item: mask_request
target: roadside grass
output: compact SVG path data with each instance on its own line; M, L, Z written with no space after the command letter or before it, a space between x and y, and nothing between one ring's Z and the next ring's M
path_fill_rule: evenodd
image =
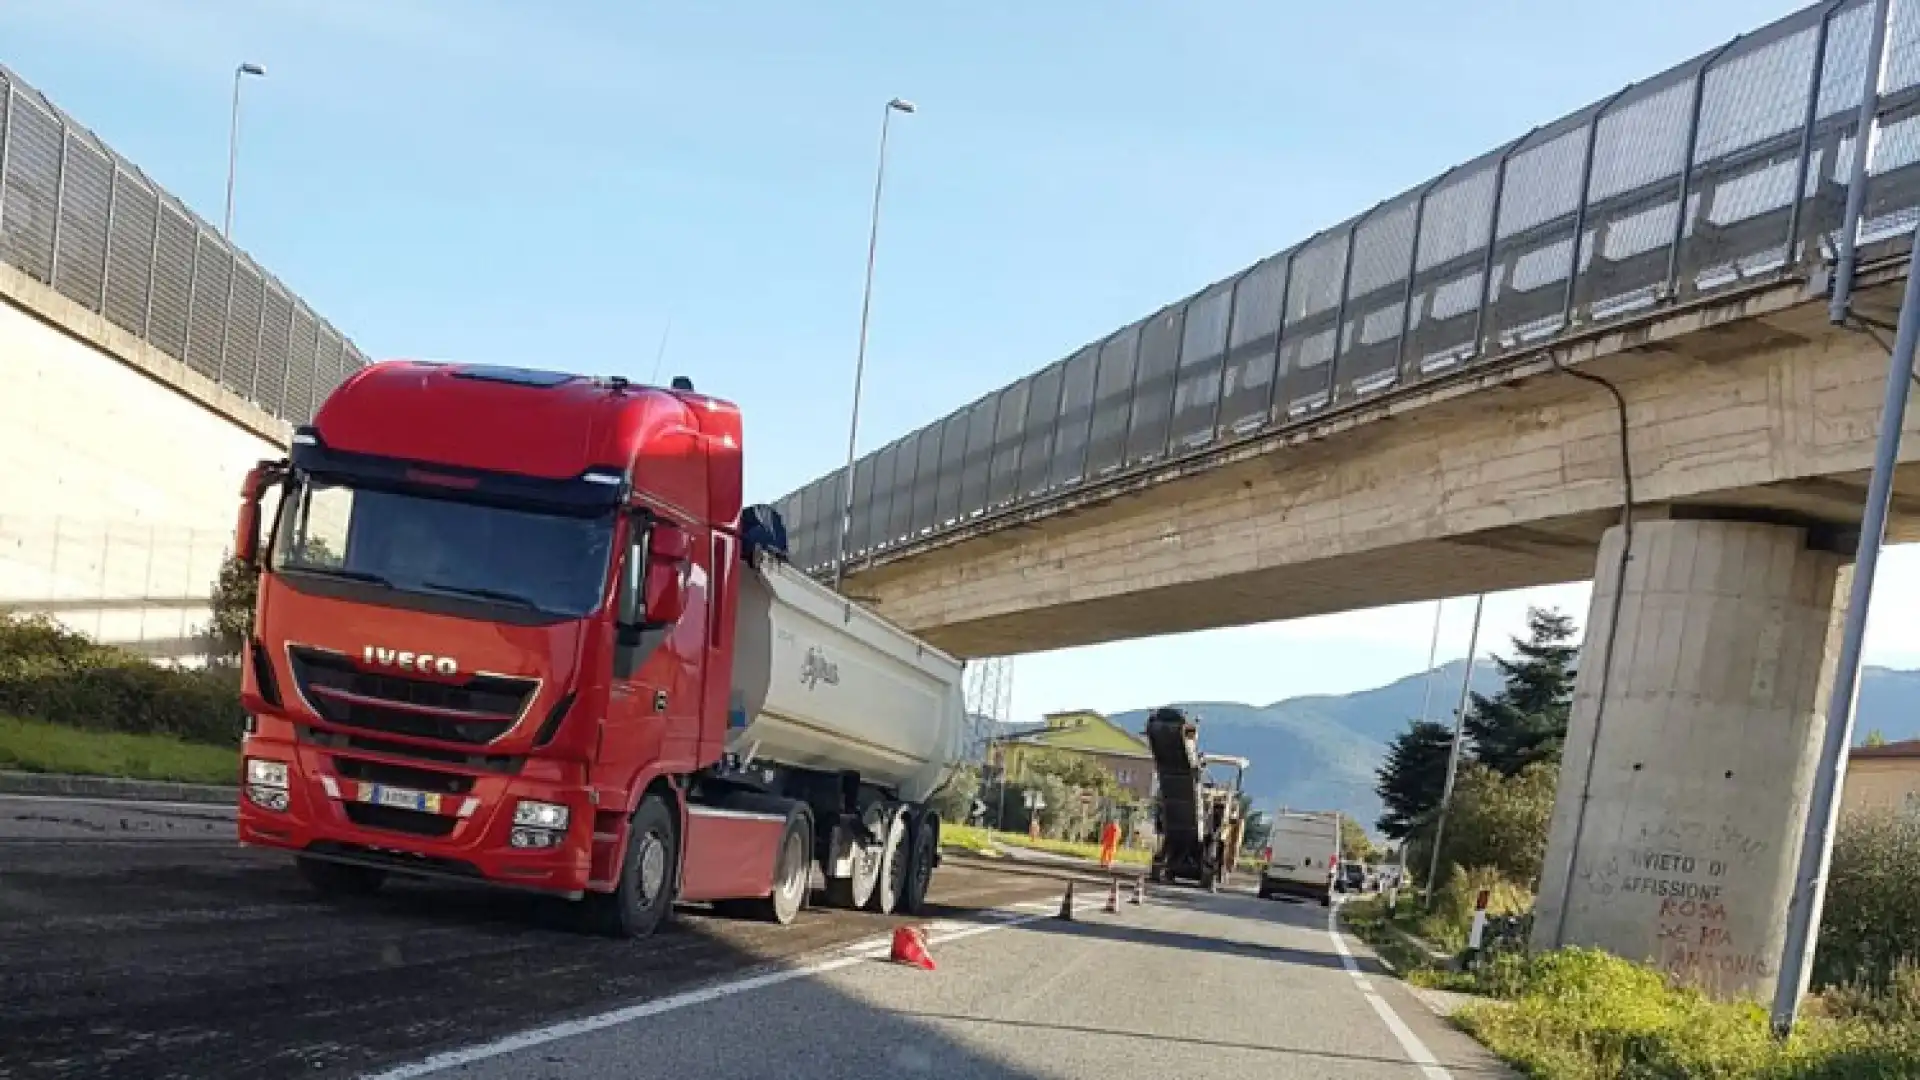
M993 840L1003 844L1095 861L1099 859L1100 849L1097 844L1048 839L1032 840L1026 834L996 831L990 835ZM1151 852L1141 849L1122 847L1116 852L1115 863L1144 866L1151 862Z
M940 846L994 858L998 854L992 847L987 830L973 826L943 823L940 828Z
M86 730L43 721L0 715L0 768L37 773L70 774L214 784L235 784L238 772L238 753L234 749L186 742L171 736Z

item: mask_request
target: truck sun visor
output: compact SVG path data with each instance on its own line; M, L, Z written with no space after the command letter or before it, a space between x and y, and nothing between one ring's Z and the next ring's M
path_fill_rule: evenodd
M575 477L560 480L359 453L329 448L314 427L301 427L292 439L291 460L296 471L365 488L419 492L442 492L472 501L562 513L595 514L612 510L626 503L631 486L622 467L615 465L593 466Z

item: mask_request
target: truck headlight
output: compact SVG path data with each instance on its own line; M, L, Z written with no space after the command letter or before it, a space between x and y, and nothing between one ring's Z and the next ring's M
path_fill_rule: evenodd
M516 806L513 819L514 825L551 830L566 830L570 814L568 806L531 800L520 800Z
M288 788L288 765L283 762L250 758L247 761L247 780L249 784L262 787L284 789Z

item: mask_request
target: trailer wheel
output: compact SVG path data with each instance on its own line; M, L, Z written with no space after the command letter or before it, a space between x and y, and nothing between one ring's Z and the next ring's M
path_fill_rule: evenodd
M826 883L826 900L832 906L853 910L865 909L871 902L881 876L884 841L887 834L887 808L883 803L873 802L867 806L862 816L868 832L882 838L882 843L869 845L856 843L853 853L851 874L845 878L828 877Z
M657 795L646 795L631 820L617 888L611 893L591 893L581 900L579 913L588 928L608 936L634 938L649 936L661 925L671 910L675 869L678 864L678 847L672 812L664 799Z
M296 856L296 866L301 875L314 890L324 896L365 896L378 891L387 876L384 870L365 866L341 863L304 856Z
M897 808L888 809L883 827L877 881L867 906L869 910L892 915L900 906L910 887L914 844L908 828L907 814Z
M897 910L910 915L919 914L926 901L936 860L938 828L936 820L929 816L921 818L913 832L910 863L906 888Z
M767 897L719 901L714 907L723 914L785 925L791 924L805 906L810 886L812 863L812 832L809 820L805 813L797 809L789 813L785 830L776 853L771 892Z

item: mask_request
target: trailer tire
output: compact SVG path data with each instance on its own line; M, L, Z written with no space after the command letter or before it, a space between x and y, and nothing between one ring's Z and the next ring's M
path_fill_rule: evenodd
M876 882L867 905L868 910L889 915L898 911L910 888L914 847L908 816L900 807L887 808L881 831L882 840Z
M829 905L850 910L861 910L868 907L879 887L885 839L888 832L887 807L878 802L870 802L862 815L868 831L881 837L881 850L875 851L872 845L855 844L852 873L846 877L827 877L825 893Z
M938 851L938 820L930 814L918 817L912 832L911 854L906 889L898 905L897 911L911 915L918 915L925 906Z
M678 840L672 811L666 800L657 794L646 795L630 821L617 887L610 893L590 893L580 901L579 915L586 928L604 935L622 938L640 938L654 933L671 913L675 876L679 861Z
M790 925L805 907L808 899L813 861L812 832L810 821L804 810L797 808L789 813L785 829L775 854L771 891L767 897L732 899L716 902L715 907L721 914L784 925Z
M366 896L378 891L386 879L386 871L377 868L336 862L305 856L296 856L296 866L301 875L314 890L324 896Z

